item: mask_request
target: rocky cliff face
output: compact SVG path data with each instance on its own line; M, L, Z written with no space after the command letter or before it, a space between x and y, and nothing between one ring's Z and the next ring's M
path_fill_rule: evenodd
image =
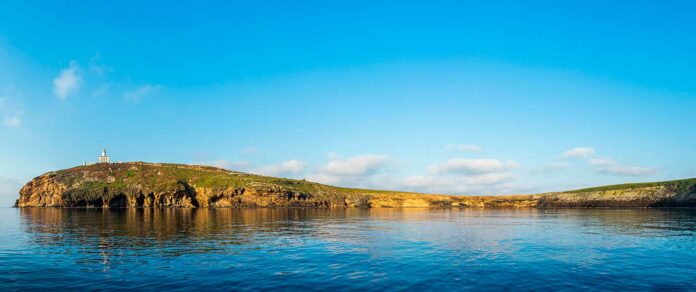
M543 207L547 208L562 207L641 207L696 206L696 179L615 189L605 189L533 195L499 196L452 196L341 188L304 181L260 176L230 171L213 167L135 162L131 163L96 164L47 173L33 179L22 188L15 207L71 207L94 208L229 207Z
M184 178L171 183L158 184L138 183L131 185L118 184L115 176L107 175L105 179L98 179L85 181L75 180L67 180L55 173L48 173L34 179L22 188L16 206L21 207L74 207L119 208L182 207L186 208L199 207L252 207L289 206L318 207L341 206L347 205L346 201L331 200L327 198L317 197L297 191L276 186L256 183L250 183L244 186L198 186L189 184ZM100 173L81 171L85 175L99 177Z
M16 207L68 207L121 208L180 207L318 207L369 207L371 194L351 189L341 189L310 182L260 176L229 171L212 167L166 164L136 163L120 163L91 165L47 173L33 179L20 190L20 196L16 203Z
M614 189L561 193L553 193L545 194L539 202L539 207L544 207L548 208L557 207L584 207L588 208L599 207L696 207L696 180L692 179L690 184L684 184L666 183L662 185L655 185L640 187L620 189Z

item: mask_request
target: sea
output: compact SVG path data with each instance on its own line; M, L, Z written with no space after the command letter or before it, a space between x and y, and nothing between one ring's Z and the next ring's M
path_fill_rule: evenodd
M322 209L287 208L226 209L110 209L0 208L0 291L58 290L229 291L496 291L566 291L649 290L696 291L696 209L430 209L426 208Z

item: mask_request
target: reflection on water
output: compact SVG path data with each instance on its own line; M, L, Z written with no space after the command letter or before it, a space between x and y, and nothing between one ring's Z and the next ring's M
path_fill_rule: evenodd
M110 210L29 208L0 210L0 287L23 289L67 288L118 289L122 288L147 289L195 288L324 290L329 289L353 290L414 289L424 288L446 290L467 288L492 289L615 289L628 287L662 289L696 289L696 210L589 210L571 209L549 210L527 209L227 209L139 209Z

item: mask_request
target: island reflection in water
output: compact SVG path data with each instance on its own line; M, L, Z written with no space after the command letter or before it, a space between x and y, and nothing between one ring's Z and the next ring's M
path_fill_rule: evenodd
M13 269L3 270L0 285L25 289L38 288L147 289L198 288L247 289L342 290L425 289L446 290L468 288L491 289L552 289L575 288L613 289L627 288L696 289L696 210L686 210L480 209L170 209L132 209L116 210L28 208L3 210L3 218L18 217L15 224L4 222L5 233L16 233L14 237L2 236L12 243L0 245L0 263Z

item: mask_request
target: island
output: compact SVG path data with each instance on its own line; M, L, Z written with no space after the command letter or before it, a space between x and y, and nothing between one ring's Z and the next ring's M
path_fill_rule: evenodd
M696 178L650 183L621 184L569 191L535 194L495 196L467 196L431 194L336 187L307 181L256 175L207 166L140 162L114 163L109 162L80 166L46 173L31 180L20 191L14 207L112 208L159 208L172 207L189 208L254 207L358 207L362 208L381 207L518 207L549 208L576 207L582 208L615 207L696 207Z

